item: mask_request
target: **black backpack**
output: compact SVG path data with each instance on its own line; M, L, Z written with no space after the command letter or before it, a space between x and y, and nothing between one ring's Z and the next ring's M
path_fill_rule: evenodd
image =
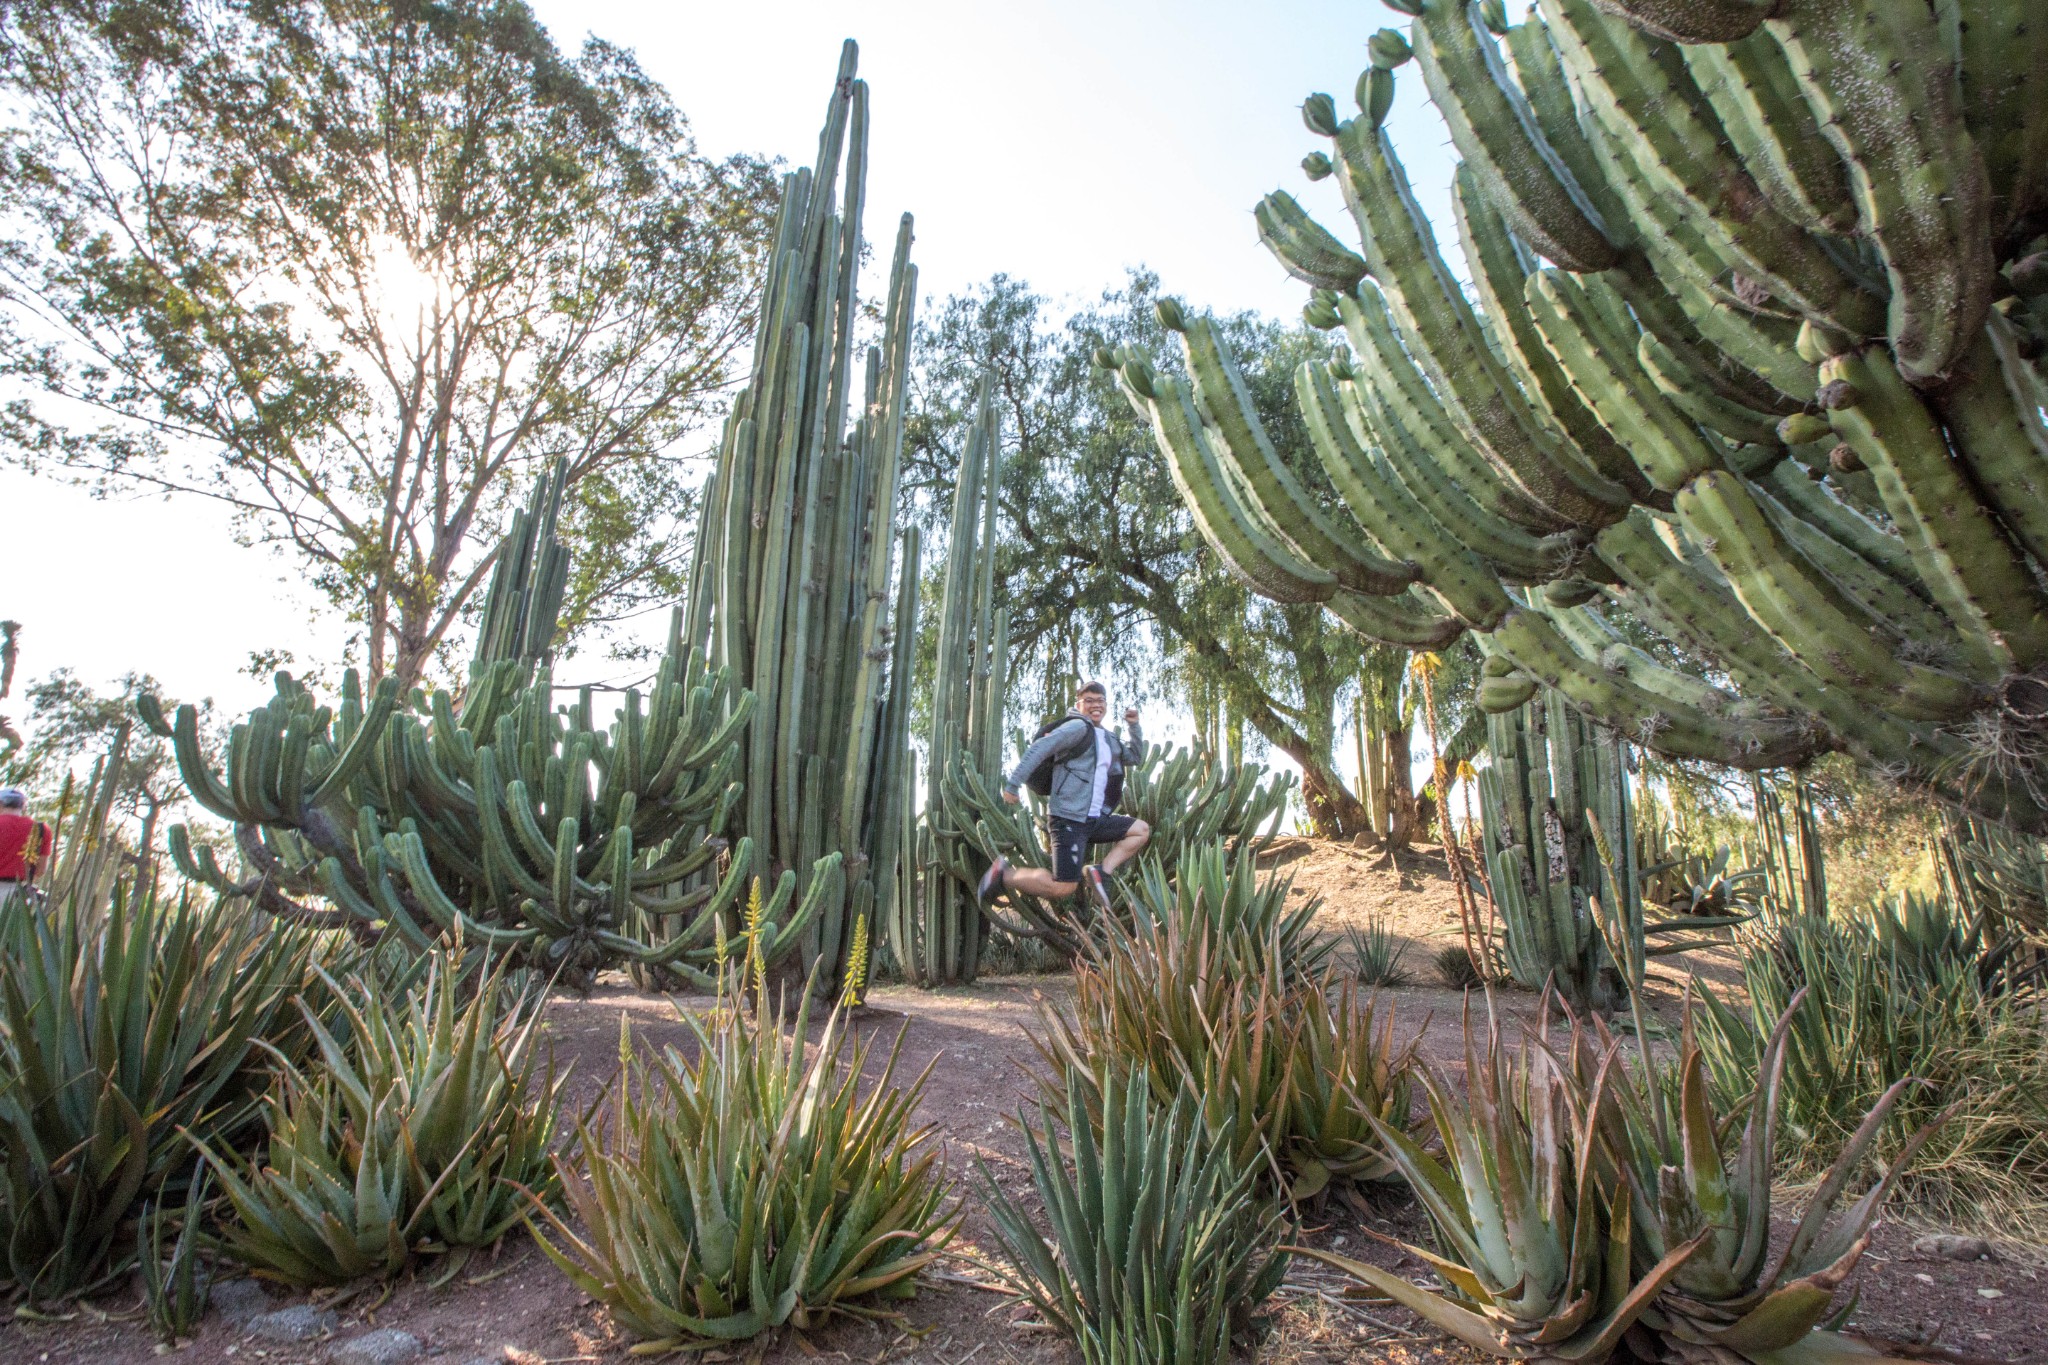
M1053 772L1057 765L1083 752L1084 747L1092 747L1094 740L1093 732L1097 727L1090 723L1082 744L1070 747L1064 752L1053 750L1026 776L1025 785L1041 797L1050 797ZM1105 786L1104 811L1114 811L1120 803L1123 773L1120 763L1113 763ZM1033 735L1033 743L1072 720L1086 718L1067 715L1044 722Z

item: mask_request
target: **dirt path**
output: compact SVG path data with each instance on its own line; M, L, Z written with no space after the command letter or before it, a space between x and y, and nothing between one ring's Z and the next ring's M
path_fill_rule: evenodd
M1052 976L987 980L970 990L878 989L858 1028L875 1042L871 1067L905 1028L899 1080L934 1066L917 1117L935 1128L964 1204L957 1259L891 1322L842 1321L807 1336L773 1342L759 1360L779 1365L814 1360L1049 1365L1069 1358L1065 1348L998 1296L967 1282L984 1277L972 1260L991 1245L975 1161L1014 1194L1030 1188L1014 1126L1006 1121L1027 1091L1020 1068L1035 1061L1028 1037L1041 1002L1063 999L1069 979ZM211 1317L198 1341L175 1355L181 1365L322 1365L336 1346L375 1328L399 1328L422 1341L425 1359L446 1364L575 1365L629 1361L629 1341L522 1237L442 1289L406 1282L371 1313L367 1295L341 1307L326 1339L304 1344L261 1340ZM1408 947L1414 984L1387 991L1403 1038L1421 1032L1423 1055L1448 1068L1462 1064L1459 1022L1466 1000L1434 979L1430 953L1460 939L1456 900L1437 849L1417 849L1396 865L1347 847L1296 841L1275 860L1295 876L1297 892L1326 898L1318 922L1334 934L1380 915ZM1915 1254L1909 1232L1883 1226L1867 1259L1858 1319L1868 1330L1999 1360L2039 1359L2048 1346L2048 1279L2017 1260L1961 1263ZM1343 1299L1334 1277L1298 1262L1259 1360L1279 1365L1373 1359L1467 1365L1478 1357L1443 1348L1398 1310ZM574 1068L570 1091L578 1110L597 1098L616 1069L622 1015L644 1047L688 1041L674 1001L640 995L620 980L587 997L551 1001L548 1024L558 1061ZM145 1328L129 1317L135 1298L124 1291L79 1311L70 1322L0 1324L0 1365L141 1365L158 1360ZM1373 1234L1426 1239L1413 1203L1389 1190L1362 1211L1338 1204L1308 1212L1305 1238L1381 1264L1421 1270ZM1510 1019L1529 1017L1535 1001L1524 992L1501 991L1496 1006ZM1660 1013L1675 1014L1675 984L1664 983L1651 994ZM744 1350L707 1360L756 1358ZM274 1306L300 1301L279 1291Z

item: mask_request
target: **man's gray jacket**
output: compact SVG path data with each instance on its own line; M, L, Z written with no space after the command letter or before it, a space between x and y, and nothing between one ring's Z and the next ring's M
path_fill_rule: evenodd
M1057 726L1031 743L1004 782L1005 789L1015 793L1049 753L1063 755L1054 765L1048 811L1053 819L1076 821L1088 820L1093 797L1096 754L1092 722L1075 710ZM1102 727L1109 739L1111 771L1127 770L1143 762L1144 743L1139 725L1128 726L1128 739L1120 739L1113 729Z

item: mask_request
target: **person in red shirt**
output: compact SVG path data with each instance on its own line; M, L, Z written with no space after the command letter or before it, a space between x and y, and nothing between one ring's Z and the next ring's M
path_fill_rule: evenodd
M25 813L27 796L18 788L0 788L0 901L4 901L17 890L31 887L39 870L47 863L53 849L53 833L48 825L31 819Z

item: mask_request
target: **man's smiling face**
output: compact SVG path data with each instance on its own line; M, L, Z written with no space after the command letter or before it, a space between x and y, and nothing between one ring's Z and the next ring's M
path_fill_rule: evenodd
M1101 692L1086 692L1079 695L1079 711L1093 723L1100 724L1108 709L1107 697Z

